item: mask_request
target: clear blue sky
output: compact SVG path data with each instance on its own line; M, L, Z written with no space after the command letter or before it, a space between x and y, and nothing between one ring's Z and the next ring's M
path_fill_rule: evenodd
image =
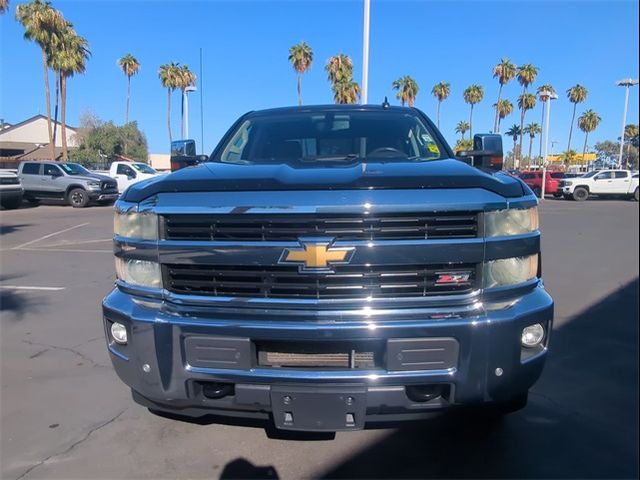
M68 123L74 126L87 108L104 120L125 122L126 78L116 65L118 57L131 52L141 63L140 73L132 79L131 119L138 121L148 140L150 153L167 153L166 94L157 77L158 65L173 61L186 64L199 75L199 48L203 49L203 76L197 87L204 91L204 146L209 153L235 118L249 110L296 104L296 74L287 60L289 46L304 40L313 48L315 58L311 70L303 76L303 95L305 104L332 103L332 96L323 66L329 57L340 52L353 57L356 81L361 82L363 5L361 1L117 1L78 1L52 0L54 4L90 42L92 54L86 74L69 80ZM455 141L454 125L470 115L461 93L469 84L478 83L485 88L485 99L474 110L474 132L489 131L493 126L494 113L491 106L496 100L498 84L492 77L492 67L504 56L517 64L532 63L541 69L535 85L551 82L562 97L552 104L551 139L558 141L555 152L566 149L572 106L565 97L566 89L579 82L589 89L588 101L578 106L578 115L590 107L599 113L603 121L588 143L620 136L625 91L613 83L620 78L638 77L638 1L515 1L489 2L372 0L369 87L369 103L381 103L385 95L397 104L391 82L402 75L412 75L421 87L415 104L435 120L436 104L430 90L437 81L449 81L452 93L441 109L442 132L452 145ZM45 110L40 52L35 44L22 40L23 28L14 19L16 0L11 0L10 11L0 18L0 48L2 57L0 117L13 124ZM190 95L190 132L200 149L200 99L198 93ZM627 123L638 123L638 86L631 90ZM173 138L179 138L179 94L173 94ZM515 81L506 86L503 94L515 104L521 89ZM573 148L581 152L584 135L574 130ZM520 120L517 112L505 119L503 131ZM541 123L540 105L525 120Z

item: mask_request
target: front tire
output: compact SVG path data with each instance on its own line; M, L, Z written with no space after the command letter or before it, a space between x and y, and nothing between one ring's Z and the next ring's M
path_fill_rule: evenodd
M632 198L637 202L639 201L640 191L640 187L637 187L635 190Z
M68 195L68 201L71 206L75 208L82 208L86 207L89 202L89 197L87 193L84 189L79 188L75 188L70 191Z
M14 198L6 199L1 202L1 206L6 209L16 209L20 207L22 203L22 197L16 197Z
M574 190L573 195L573 199L577 201L584 201L588 199L589 195L589 193L587 189L583 187L578 187Z

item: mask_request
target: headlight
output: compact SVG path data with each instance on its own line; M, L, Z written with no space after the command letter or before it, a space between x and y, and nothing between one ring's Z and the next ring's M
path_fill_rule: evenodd
M143 260L129 259L126 260L118 257L115 258L116 267L116 274L118 279L130 284L144 287L155 288L161 288L162 284L161 280L160 265L157 263Z
M87 182L87 186L92 189L99 189L100 187L100 182L91 181L93 182Z
M538 254L525 257L515 257L491 261L484 263L483 276L483 288L489 288L513 285L525 282L532 279L536 278L538 270Z
M569 181L564 181L563 184L563 186L569 186L573 185L573 182Z
M151 240L158 240L158 222L156 214L149 212L144 212L140 213L134 212L129 212L123 213L116 211L114 218L114 230L115 234L120 236L138 239Z
M537 207L525 209L515 209L517 208L503 210L486 212L484 216L485 218L485 237L517 235L533 232L539 228L538 211Z

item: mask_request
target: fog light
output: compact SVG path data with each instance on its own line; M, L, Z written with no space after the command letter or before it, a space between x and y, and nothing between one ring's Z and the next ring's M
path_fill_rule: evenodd
M527 327L523 329L521 341L523 346L528 347L534 347L538 345L542 342L545 333L544 328L541 324L536 323Z
M115 342L119 344L127 344L127 334L126 327L122 324L115 322L111 326L111 334Z

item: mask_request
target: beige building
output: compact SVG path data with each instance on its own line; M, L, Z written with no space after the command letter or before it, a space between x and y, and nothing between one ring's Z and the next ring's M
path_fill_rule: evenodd
M149 153L148 158L148 164L153 168L159 171L168 171L171 169L170 160L170 154L159 154Z
M37 115L19 123L11 125L3 122L0 126L0 162L7 163L15 163L24 160L51 160L50 155L47 119L45 115ZM56 158L62 154L62 135L60 122L55 122L56 137L55 146ZM76 146L75 136L77 128L66 126L67 145L71 148Z

